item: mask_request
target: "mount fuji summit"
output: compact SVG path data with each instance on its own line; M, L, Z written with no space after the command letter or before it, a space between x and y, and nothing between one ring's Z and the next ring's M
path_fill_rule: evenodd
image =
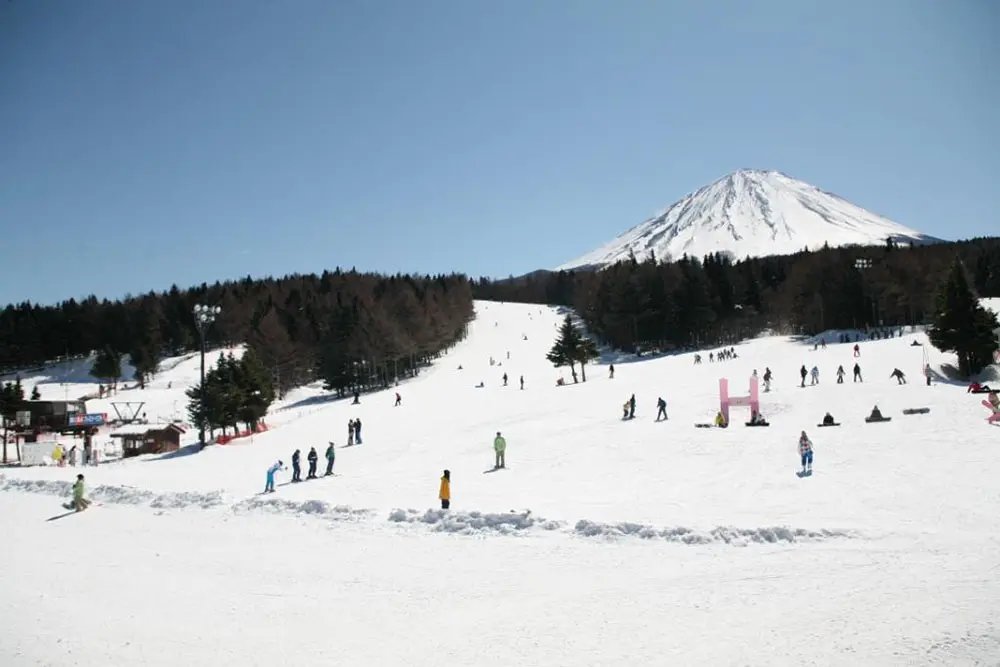
M735 260L751 257L791 254L807 249L816 250L827 244L832 247L850 245L882 245L889 238L901 243L927 244L940 241L861 208L835 195L776 171L738 170L688 195L659 214L630 229L605 245L561 266L557 270L603 267L628 258L631 252L641 262L653 252L658 260L676 260L686 254L698 258L714 253L727 254Z

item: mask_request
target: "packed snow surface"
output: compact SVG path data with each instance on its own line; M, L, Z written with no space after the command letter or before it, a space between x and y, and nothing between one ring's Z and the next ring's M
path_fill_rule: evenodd
M579 385L544 360L562 314L555 308L479 302L469 337L417 377L390 390L362 396L360 406L329 399L319 387L303 387L274 408L269 432L225 444L80 468L38 467L0 470L0 529L5 537L0 583L0 665L413 665L872 665L997 665L1000 658L1000 428L988 425L982 399L941 374L955 359L930 349L923 333L861 343L859 360L846 343L813 350L813 340L762 338L736 347L737 360L694 365L692 353L640 360L607 355ZM761 395L768 428L745 428L746 408L733 408L729 429L694 428L718 410L718 379L727 376L734 396L767 367L774 371L773 391ZM281 472L276 494L262 495L265 469L280 458L288 465L294 448L322 450L336 442L336 476L294 484ZM182 363L136 394L165 409L192 378ZM98 504L78 515L61 508L77 472L86 474L88 495ZM796 440L804 429L815 443L814 475L800 479ZM507 469L493 471L492 439L498 430L507 438ZM452 507L443 512L436 497L442 469L452 471ZM360 417L364 444L346 447L346 424ZM800 388L801 365L820 368L820 385ZM622 421L622 404L635 392L636 419ZM668 421L655 422L657 396L668 401ZM874 403L891 422L864 423ZM926 353L935 381L927 387L920 374ZM828 409L842 426L815 427ZM865 383L850 382L853 362L861 363ZM900 386L888 376L898 366L910 382ZM903 415L904 408L930 407L928 414ZM846 384L835 383L835 368L847 369Z
M662 212L634 227L597 249L561 266L556 270L609 265L633 255L641 262L653 253L659 260L678 260L685 254L698 258L714 253L723 253L735 259L796 253L805 249L816 250L827 244L831 246L885 244L887 237L901 243L925 243L937 240L859 207L837 196L776 171L740 170L724 177L688 195Z

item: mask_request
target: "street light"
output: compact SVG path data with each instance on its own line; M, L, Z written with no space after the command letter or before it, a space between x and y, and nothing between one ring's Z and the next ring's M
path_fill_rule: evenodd
M221 311L221 306L207 306L199 304L194 307L193 312L196 326L200 335L201 351L200 394L201 410L202 414L199 425L199 439L200 449L205 447L205 417L204 413L205 407L205 331L216 319Z

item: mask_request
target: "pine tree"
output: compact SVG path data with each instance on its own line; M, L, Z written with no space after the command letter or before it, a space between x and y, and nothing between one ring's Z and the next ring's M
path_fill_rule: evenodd
M992 362L992 356L998 345L994 331L998 326L996 317L980 305L977 297L970 285L965 268L957 258L939 290L935 304L936 310L929 336L932 344L940 350L955 352L958 356L960 373L966 377L976 374Z
M239 417L251 431L256 431L259 424L266 414L275 397L275 389L268 370L252 347L246 350L240 362L240 380L243 396L243 403L239 411Z
M556 368L566 366L570 367L574 383L578 382L575 364L579 361L582 338L573 323L571 317L567 314L560 329L559 336L547 356L548 360L553 363Z
M586 376L585 365L589 362L599 358L600 354L597 345L591 338L581 337L577 352L577 361L580 363L581 369L582 382L586 382Z
M118 380L121 375L121 355L109 346L107 346L98 353L90 373L94 377L116 388Z

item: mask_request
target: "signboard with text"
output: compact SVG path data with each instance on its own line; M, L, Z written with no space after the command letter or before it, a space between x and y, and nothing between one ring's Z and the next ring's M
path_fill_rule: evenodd
M68 424L71 426L99 426L104 425L107 421L107 413L88 413L86 414L72 414L68 415Z

